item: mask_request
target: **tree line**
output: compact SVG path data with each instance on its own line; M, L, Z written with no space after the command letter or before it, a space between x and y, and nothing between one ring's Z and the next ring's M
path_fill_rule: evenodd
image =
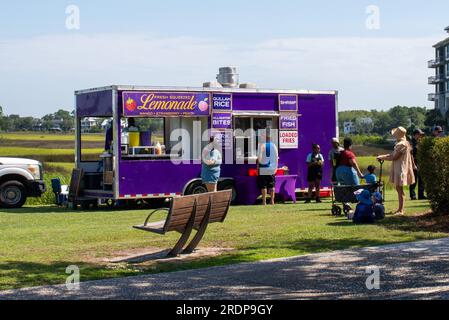
M379 111L375 110L367 111L360 110L346 111L339 112L339 126L341 134L344 135L344 124L351 121L357 134L379 135L382 136L387 135L391 129L400 126L407 128L410 132L418 128L424 131L430 132L432 128L437 125L444 127L447 127L448 119L442 116L438 110L419 107L396 106L386 111ZM372 122L365 121L368 117Z
M53 113L45 115L41 118L29 117L23 117L17 114L6 115L4 112L2 107L0 105L0 131L7 131L11 132L20 131L49 131L58 127L62 131L71 131L74 127L74 111L71 112L61 109Z
M22 117L16 114L6 115L3 111L3 109L0 105L0 132L37 131L41 131L45 132L52 131L69 132L74 130L75 124L75 118L74 111L71 112L61 109L53 113L48 114L40 118L28 117ZM153 132L163 132L163 126L164 122L159 119L147 119L143 118L136 121L140 129L144 131L149 129ZM103 126L105 119L107 120L110 118L94 118L95 123L89 125L88 132L93 133L98 133L104 130Z
M442 116L439 111L434 109L430 110L422 107L396 106L386 111L379 111L375 110L367 111L361 110L343 111L339 112L339 126L342 136L344 133L344 123L349 122L353 123L357 134L378 135L383 136L388 134L392 128L400 126L405 127L411 131L417 128L424 130L430 131L433 126L438 125L446 127L448 122L447 118ZM3 112L3 108L0 105L0 131L49 131L59 127L61 131L68 132L74 128L74 111L71 112L61 109L53 113L45 115L41 118L26 117L22 117L16 114L7 115ZM145 124L155 130L160 130L160 123L156 122ZM92 131L96 129L101 130L101 121L99 121L96 128L92 128ZM368 117L373 122L365 122Z

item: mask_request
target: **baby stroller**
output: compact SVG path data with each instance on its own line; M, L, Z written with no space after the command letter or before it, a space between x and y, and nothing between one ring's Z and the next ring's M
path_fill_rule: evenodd
M354 193L358 190L362 189L366 189L372 194L375 192L379 192L385 201L385 186L382 180L383 168L384 161L380 161L380 171L379 180L376 184L356 186L332 185L332 207L331 211L333 216L341 216L343 212L347 216L353 208L350 205L358 202ZM342 203L342 207L339 206L338 203Z

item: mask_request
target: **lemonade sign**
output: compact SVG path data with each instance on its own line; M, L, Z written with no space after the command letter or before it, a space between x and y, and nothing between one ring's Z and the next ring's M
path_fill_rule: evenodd
M209 116L211 108L211 98L209 93L183 93L161 92L123 92L123 115L126 117L144 117L167 116Z

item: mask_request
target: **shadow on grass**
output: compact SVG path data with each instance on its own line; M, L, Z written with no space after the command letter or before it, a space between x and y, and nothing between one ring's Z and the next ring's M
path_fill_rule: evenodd
M389 230L395 230L404 232L417 232L440 233L447 233L449 237L449 216L436 216L431 213L424 214L420 214L411 216L387 216L384 220L375 222L375 225L383 227ZM337 227L354 227L353 222L347 219L342 218L333 222L327 224L327 225Z
M296 252L297 255L310 254L357 248L370 247L375 247L393 243L392 242L380 239L364 239L354 238L336 239L314 238L312 239L307 239L282 243L281 245L257 247L249 247L243 250L248 251L259 251L265 249L275 250L286 249Z
M71 211L66 208L54 206L35 206L37 207L31 206L33 207L24 207L17 209L0 209L0 213L3 214L37 214L56 213L65 213L74 212L72 211Z
M0 262L0 291L14 288L29 287L47 285L63 284L70 274L66 274L66 268L69 266L76 266L80 268L81 281L85 281L92 280L135 275L135 271L128 269L107 269L106 266L74 261L59 261L47 263L43 263L20 261L8 261L4 262Z
M131 211L148 210L152 210L158 208L168 207L170 205L168 203L158 202L154 201L143 205L126 205L114 207L110 207L105 205L102 205L96 208L87 209L83 209L80 207L76 210L64 207L54 205L44 206L28 206L17 209L0 209L0 214L38 214L59 213L63 214L72 213L105 213L118 212Z
M449 216L436 216L431 213L425 213L427 214L413 215L415 216L394 217L390 217L381 222L380 225L386 228L391 230L395 230L411 232L419 232L442 233L447 233L449 236Z

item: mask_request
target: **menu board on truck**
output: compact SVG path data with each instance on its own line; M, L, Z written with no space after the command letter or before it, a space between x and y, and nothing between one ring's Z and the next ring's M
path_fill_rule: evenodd
M232 129L232 114L230 113L216 113L214 112L212 116L212 128L215 129Z
M294 112L298 111L298 96L296 95L284 94L280 94L279 97L279 111L282 112Z
M298 131L296 130L290 130L288 131L280 131L279 134L279 141L280 149L297 149L298 147Z
M221 144L223 150L232 150L233 148L233 131L231 130L217 130L213 129L211 132L212 136L214 136Z
M215 111L232 112L232 94L226 93L214 93L213 96L213 110Z
M296 114L292 114L289 113L285 114L281 114L279 118L279 126L280 130L297 130L298 128L298 117Z

